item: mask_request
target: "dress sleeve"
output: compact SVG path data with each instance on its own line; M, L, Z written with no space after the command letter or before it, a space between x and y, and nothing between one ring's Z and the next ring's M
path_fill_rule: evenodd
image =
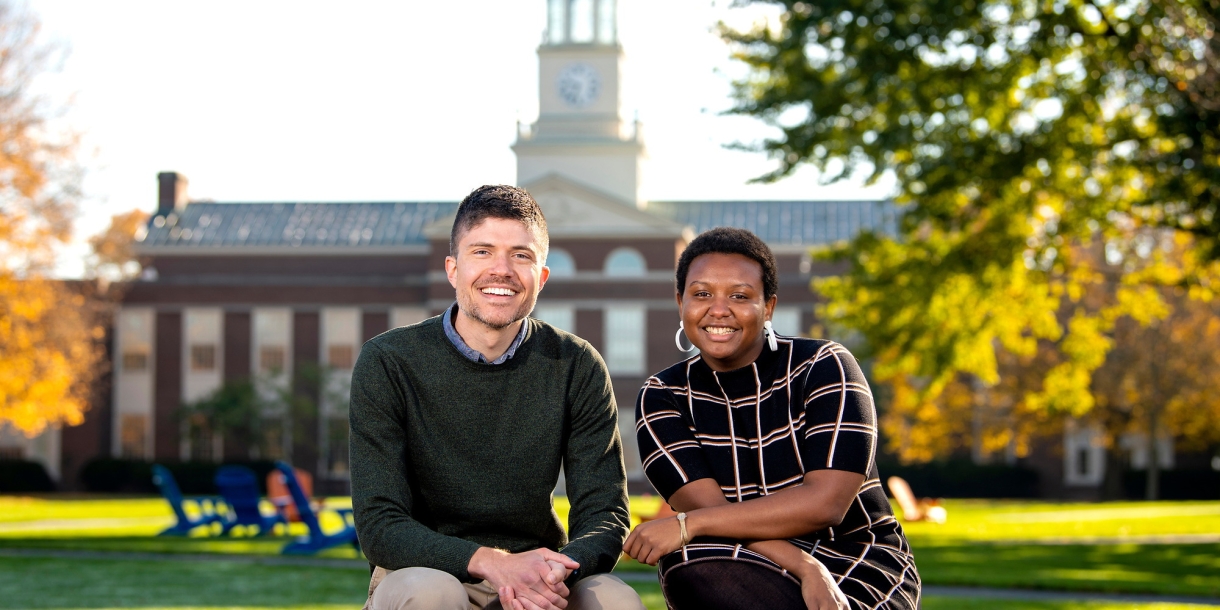
M695 438L689 412L684 403L680 407L672 389L666 386L655 376L646 381L638 396L636 410L636 426L637 442L644 471L652 485L667 500L680 488L690 482L704 478L713 478L713 474L706 460L703 449Z
M807 374L805 382L803 433L801 456L806 472L825 469L843 470L868 475L874 456L877 436L876 413L870 389L856 359L846 348L836 343L827 343L819 349Z

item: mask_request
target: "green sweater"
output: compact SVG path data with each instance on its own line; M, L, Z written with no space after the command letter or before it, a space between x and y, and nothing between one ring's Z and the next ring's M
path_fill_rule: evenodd
M624 468L615 401L605 363L586 341L529 317L529 331L513 358L500 365L475 363L462 355L444 334L440 316L384 333L365 343L353 372L350 409L351 438L350 449L352 497L357 531L363 551L372 563L383 568L427 567L445 571L466 582L474 580L466 570L471 557L481 545L516 552L542 547L559 550L581 564L577 578L610 571L619 557L629 526ZM562 465L570 502L570 542L553 508L552 494Z

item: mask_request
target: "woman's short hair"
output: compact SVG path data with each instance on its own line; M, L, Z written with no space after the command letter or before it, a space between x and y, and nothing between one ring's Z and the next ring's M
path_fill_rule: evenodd
M692 261L701 255L715 253L742 255L755 261L760 265L763 285L764 298L769 299L777 294L778 284L778 276L776 260L770 248L757 236L748 230L729 227L717 227L704 232L691 241L679 257L676 272L676 286L679 294L684 293L688 273Z

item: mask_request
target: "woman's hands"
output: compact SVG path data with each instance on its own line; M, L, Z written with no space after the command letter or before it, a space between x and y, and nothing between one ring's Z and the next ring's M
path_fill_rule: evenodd
M825 566L815 559L811 558L804 563L809 567L803 569L797 575L801 582L801 588L802 596L809 610L850 610L848 600L836 584L831 574Z
M676 517L669 517L642 523L633 530L627 538L624 544L624 552L636 560L649 565L655 565L661 557L682 547L682 542L680 525Z

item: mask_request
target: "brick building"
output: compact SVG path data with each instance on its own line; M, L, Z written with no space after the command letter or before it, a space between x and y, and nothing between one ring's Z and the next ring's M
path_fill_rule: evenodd
M311 471L324 491L346 489L346 417L341 396L362 342L382 332L439 313L455 299L442 269L459 192L448 202L313 203L190 202L183 175L160 173L158 207L137 250L145 272L128 290L114 319L112 385L80 427L51 433L42 450L24 452L44 462L63 487L73 487L77 468L96 455L162 460L220 460L248 455L248 448L221 434L196 435L178 414L180 406L207 396L226 383L257 377L266 393L277 388L312 394L316 410L303 427L289 428L261 452L264 457L284 457ZM677 255L696 233L722 224L750 228L768 241L779 258L782 287L774 324L780 333L803 334L813 323L810 278L833 271L808 260L809 247L848 238L865 228L892 229L896 211L886 202L784 201L642 201L639 196L639 167L644 148L639 125L623 121L619 105L619 69L622 52L615 33L615 0L561 0L550 2L546 40L539 48L540 113L536 122L519 130L517 183L530 191L542 206L551 231L550 276L533 315L588 339L604 357L613 376L631 479L641 480L632 431L634 397L646 376L682 358L672 342L677 325L673 271ZM301 387L300 376L311 370L329 370L323 389Z

